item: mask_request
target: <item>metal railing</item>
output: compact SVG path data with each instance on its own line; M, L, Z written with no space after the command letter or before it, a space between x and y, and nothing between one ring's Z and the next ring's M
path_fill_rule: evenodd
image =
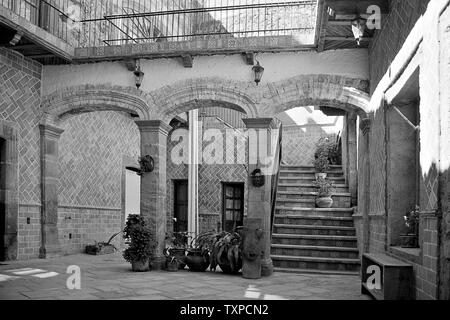
M232 38L291 35L308 39L314 42L317 15L317 0L153 0L84 0L80 1L66 0L0 0L0 4L15 13L76 47L90 47L150 42L183 41L217 38Z
M73 45L78 43L78 31L72 28L74 21L69 15L70 9L76 8L70 0L0 0L0 5L10 10L17 15L42 28L57 37Z
M107 2L105 6L97 5L102 0L96 0L90 5L96 10L88 10L82 18L81 34L79 46L90 46L115 45L134 43L170 41L185 41L214 38L268 36L310 34L313 40L315 31L317 11L317 1L304 0L300 1L274 0L159 0L147 1L113 0Z
M275 165L273 173L271 177L271 224L271 236L272 234L274 222L278 190L279 178L282 160L282 146L283 126L281 121L278 126L278 136L276 149L274 157Z

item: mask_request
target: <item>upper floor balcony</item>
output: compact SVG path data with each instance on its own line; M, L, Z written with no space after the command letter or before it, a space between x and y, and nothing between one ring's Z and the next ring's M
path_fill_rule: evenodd
M178 0L0 0L0 46L6 46L45 64L145 57L164 57L223 53L316 50L367 47L374 30L365 28L358 44L351 25L356 19L369 17L368 8L376 4L380 9L380 13L388 13L388 0L357 1L352 0Z

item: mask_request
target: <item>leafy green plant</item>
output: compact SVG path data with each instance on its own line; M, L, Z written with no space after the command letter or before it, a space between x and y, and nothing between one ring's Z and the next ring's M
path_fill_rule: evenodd
M414 209L409 212L404 216L405 224L408 228L410 232L407 233L416 235L418 234L418 230L420 217L420 207L416 205Z
M129 215L127 219L126 225L123 231L123 236L126 241L129 245L123 252L123 256L127 262L137 261L144 261L152 257L152 252L155 247L155 243L152 238L152 235L149 222L146 218L140 215Z
M333 183L330 180L322 178L318 178L317 180L313 182L314 184L318 189L318 198L325 197L329 197L331 196L334 189Z
M242 239L241 234L235 231L231 232L223 231L217 234L216 234L213 240L210 254L211 260L211 264L210 269L215 271L218 264L224 272L229 273L234 273L239 271L242 267Z
M321 173L325 173L329 170L330 166L329 161L327 156L323 154L322 153L319 157L315 158L314 163L315 168L316 172Z

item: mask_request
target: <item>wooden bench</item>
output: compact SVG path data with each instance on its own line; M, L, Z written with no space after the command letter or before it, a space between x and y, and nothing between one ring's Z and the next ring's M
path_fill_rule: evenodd
M413 288L412 284L413 278L413 267L412 265L385 254L364 254L362 258L361 272L362 276L362 293L367 294L378 300L408 300L413 298ZM373 288L374 273L380 271L379 277L380 281L378 288ZM368 285L367 281L370 277L370 281ZM372 266L372 270L367 270Z

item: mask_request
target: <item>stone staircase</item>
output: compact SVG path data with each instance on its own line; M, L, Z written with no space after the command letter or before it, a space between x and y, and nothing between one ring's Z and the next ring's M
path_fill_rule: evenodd
M271 255L274 265L275 271L309 273L340 274L358 274L360 263L358 255L357 239L352 217L353 211L350 207L351 198L346 185L341 166L331 166L328 178L334 182L333 208L327 209L315 208L315 201L316 189L313 184L315 176L313 167L290 166L283 165L280 170L275 217L275 221L272 238Z

